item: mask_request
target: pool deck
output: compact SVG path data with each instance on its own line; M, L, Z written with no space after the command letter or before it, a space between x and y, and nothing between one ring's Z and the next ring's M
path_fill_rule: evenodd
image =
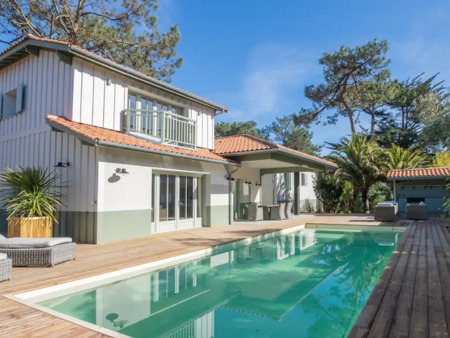
M3 295L19 293L93 276L207 248L232 241L289 228L302 224L328 224L380 226L407 226L406 232L398 246L350 335L354 337L377 336L447 336L450 323L450 236L445 227L446 223L438 219L431 219L427 221L412 221L400 220L394 224L375 222L371 216L363 215L329 215L307 216L287 221L250 223L243 222L228 226L194 229L156 235L146 238L99 245L77 245L77 260L60 264L52 268L13 268L12 281L0 282L0 336L19 337L102 337L99 333L21 304L7 298Z

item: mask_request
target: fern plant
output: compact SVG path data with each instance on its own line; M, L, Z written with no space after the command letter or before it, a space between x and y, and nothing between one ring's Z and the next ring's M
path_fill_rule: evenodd
M0 175L1 195L0 204L5 204L8 219L15 217L49 217L55 222L57 222L56 216L57 206L62 204L60 200L64 197L59 190L60 175L55 172L51 172L46 169L38 168L28 168L18 167L17 171L8 168Z

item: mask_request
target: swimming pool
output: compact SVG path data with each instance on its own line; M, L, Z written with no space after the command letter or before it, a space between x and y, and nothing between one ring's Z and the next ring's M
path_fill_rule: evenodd
M402 229L362 228L350 228L342 230L318 227L306 229L258 240L215 248L211 255L127 278L93 286L88 284L75 292L65 291L45 293L28 301L34 302L38 307L62 314L123 335L138 337L329 337L346 336L358 316L401 237Z

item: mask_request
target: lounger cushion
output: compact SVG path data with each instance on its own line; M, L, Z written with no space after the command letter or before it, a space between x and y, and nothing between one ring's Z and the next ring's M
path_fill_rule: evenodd
M62 244L72 242L72 239L67 237L53 238L19 238L15 237L17 238L0 239L0 248L16 249L23 248L42 248L51 247Z
M0 239L6 239L6 237L0 234Z
M0 253L0 260L7 259L7 254L5 253Z

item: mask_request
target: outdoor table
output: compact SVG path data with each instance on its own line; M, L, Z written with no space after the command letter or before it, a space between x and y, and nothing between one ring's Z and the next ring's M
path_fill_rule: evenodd
M279 205L271 204L266 204L264 205L260 205L257 207L263 208L263 219L265 220L269 220L270 218L270 212L272 207L276 207Z

